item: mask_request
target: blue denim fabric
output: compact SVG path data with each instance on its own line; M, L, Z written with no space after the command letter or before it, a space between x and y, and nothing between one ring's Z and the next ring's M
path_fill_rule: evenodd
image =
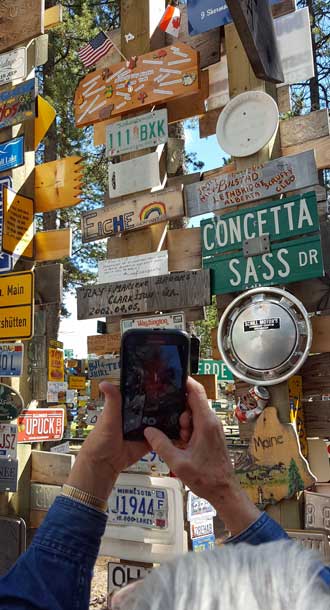
M88 610L92 572L106 524L107 516L101 512L91 509L68 498L59 496L55 500L44 521L38 530L28 550L5 576L0 579L0 610ZM228 541L232 543L244 542L256 545L288 537L283 529L264 512L256 522L239 535ZM330 586L330 569L320 566L320 576Z

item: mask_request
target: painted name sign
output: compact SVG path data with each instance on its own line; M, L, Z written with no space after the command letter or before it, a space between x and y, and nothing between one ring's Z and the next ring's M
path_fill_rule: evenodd
M114 358L112 359L108 358L100 358L98 359L88 360L88 377L91 379L103 379L109 377L118 376L120 372L120 358Z
M277 159L265 164L236 173L223 175L197 183L185 186L185 196L187 211L189 217L263 199L276 196L289 191L300 190L318 184L318 175L313 151L308 151L300 154Z
M12 81L16 79L23 79L26 77L27 65L27 57L26 48L21 47L8 52L4 54L0 55L0 85L3 85Z
M106 146L107 156L121 155L132 151L136 151L168 142L168 115L166 109L156 110L156 111L111 124L106 127Z
M89 319L104 316L114 317L115 316L171 310L183 307L197 307L210 304L210 279L208 270L193 271L172 273L154 278L147 278L139 280L87 286L77 289L77 301L78 319Z
M162 222L168 219L183 216L184 212L182 186L178 186L153 194L142 195L130 199L88 212L83 212L81 221L82 239L83 243L87 243L108 237L147 225Z
M185 320L185 316L183 312L178 312L180 313L166 314L156 316L152 316L140 318L128 319L122 319L120 323L121 329L122 334L127 330L134 328L171 329L186 330Z
M152 277L168 273L168 251L161 251L135 256L131 256L122 258L99 261L98 266L98 282L103 283L120 281L126 279L131 280L146 277Z
M228 381L233 382L234 380L233 374L229 370L227 366L224 362L220 360L203 359L199 361L199 365L198 374L201 375L216 375L218 382Z
M31 79L23 83L0 92L0 129L21 123L28 119L32 119L35 115L35 102L36 88L35 79Z
M24 136L20 136L14 139L1 143L0 144L0 173L20 166L24 164Z

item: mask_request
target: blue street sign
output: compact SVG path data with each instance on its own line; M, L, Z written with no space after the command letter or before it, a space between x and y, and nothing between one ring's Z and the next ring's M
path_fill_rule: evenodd
M23 343L2 343L0 346L0 377L17 377L22 375L23 361Z
M215 544L215 537L213 533L209 535L193 539L192 542L192 548L194 552L199 552L213 549Z
M20 136L14 139L1 143L0 144L0 173L20 166L24 164L24 136Z
M232 22L231 14L230 13L225 0L187 0L188 18L188 29L190 35L196 35L227 24ZM270 0L270 4L276 4L281 0Z
M3 187L12 188L12 180L10 176L0 177L0 274L13 270L13 257L1 251L2 238L3 222Z

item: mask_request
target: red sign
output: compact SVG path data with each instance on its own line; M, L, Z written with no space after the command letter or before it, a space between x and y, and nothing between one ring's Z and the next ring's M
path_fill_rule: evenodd
M31 442L38 442L48 440L62 440L64 429L64 413L63 409L37 409L35 410L27 410L22 412L18 419L18 443Z

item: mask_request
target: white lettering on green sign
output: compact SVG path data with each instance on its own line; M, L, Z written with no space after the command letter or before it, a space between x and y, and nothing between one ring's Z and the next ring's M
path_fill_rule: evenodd
M198 374L203 375L217 375L217 382L228 381L233 382L234 380L233 376L227 366L224 362L220 360L203 359L199 361L199 367Z

